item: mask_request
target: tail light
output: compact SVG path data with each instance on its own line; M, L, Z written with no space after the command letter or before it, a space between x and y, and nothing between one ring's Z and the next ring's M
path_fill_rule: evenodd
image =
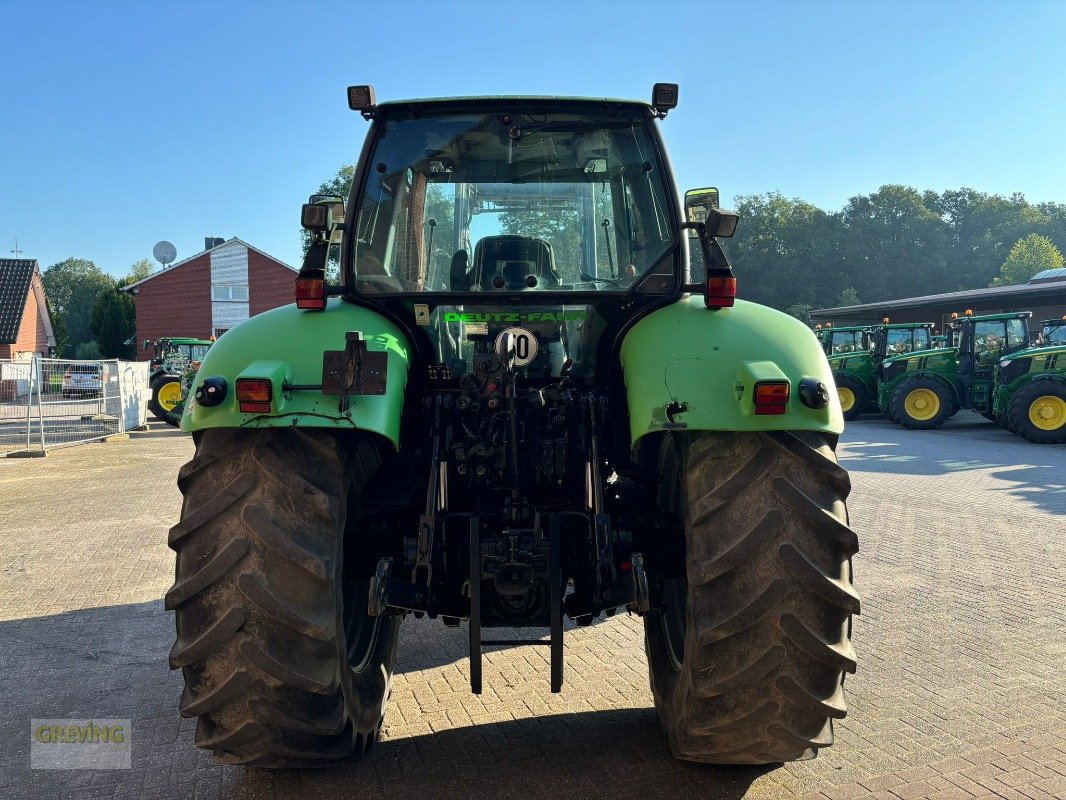
M241 412L260 413L267 413L271 412L272 386L270 380L254 379L238 379L236 383L236 394Z
M755 385L754 396L754 414L759 415L781 415L785 413L790 394L790 387L788 382L778 382L760 382Z
M707 308L713 309L733 307L736 296L736 279L732 276L724 277L708 277L706 282L705 299L705 304Z
M297 308L308 310L323 310L326 305L326 297L325 282L323 278L315 278L297 277L296 282L296 288L295 292Z

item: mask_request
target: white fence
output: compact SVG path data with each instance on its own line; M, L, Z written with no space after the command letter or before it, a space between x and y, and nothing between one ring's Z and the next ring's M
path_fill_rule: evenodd
M0 361L0 454L40 454L59 447L97 440L143 426L146 422L148 395L148 363L113 360L83 361L34 357L29 359Z

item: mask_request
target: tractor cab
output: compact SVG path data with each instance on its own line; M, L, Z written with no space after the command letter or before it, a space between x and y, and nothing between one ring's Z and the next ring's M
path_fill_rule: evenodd
M993 397L995 370L997 364L1002 357L1028 347L1029 339L1028 322L1031 312L1011 313L973 316L969 313L953 322L952 326L955 336L958 365L958 379L962 388L964 406L982 413L990 412Z
M150 364L150 369L153 374L159 371L180 371L190 364L201 362L212 344L212 340L203 340L185 337L163 337L153 342L145 340L144 349L152 348L153 354Z
M873 344L872 351L875 362L879 362L888 357L933 349L932 333L933 323L908 323L890 324L886 323L875 328L872 336Z
M1061 319L1050 319L1041 321L1041 330L1036 345L1040 347L1061 346L1066 345L1066 314Z
M870 336L872 328L864 326L833 327L830 323L823 327L816 325L815 332L827 356L847 354L856 354L869 352L871 348L871 341Z

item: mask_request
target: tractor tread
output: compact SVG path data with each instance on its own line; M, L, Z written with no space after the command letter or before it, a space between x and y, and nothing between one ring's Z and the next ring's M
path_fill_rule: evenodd
M255 486L254 476L246 473L238 476L202 505L172 527L168 536L168 545L172 548L182 538L211 522L250 492Z
M790 543L784 543L779 549L780 557L794 577L807 589L851 614L860 614L860 600L850 583L835 579L828 575L800 550Z
M807 517L809 522L818 527L821 531L837 540L844 548L847 555L851 556L859 552L859 543L857 534L845 523L822 507L811 497L793 483L785 478L775 478L772 483L774 490L781 499L792 508Z
M210 713L220 708L229 702L244 694L249 687L251 678L246 670L238 668L214 687L199 694L194 693L189 685L185 686L179 706L180 714L184 717L192 717Z
M777 645L768 650L753 662L726 676L718 676L720 670L716 665L700 671L697 676L698 680L695 690L701 698L716 697L750 687L758 683L783 662L786 656L786 647Z
M254 531L259 540L271 548L280 555L322 580L327 580L332 562L328 555L318 552L307 542L300 542L286 535L264 510L258 506L246 506L242 512L242 518L249 528Z
M317 619L306 612L300 611L293 602L288 602L273 592L263 579L252 573L246 572L238 576L237 583L243 595L252 605L287 628L301 634L323 642L330 641L334 635L328 615L322 612Z
M176 613L178 635L170 656L171 668L182 668L186 686L178 709L183 715L197 717L195 744L214 752L217 761L271 768L321 766L363 752L379 730L396 649L398 618L381 625L367 669L358 673L348 669L339 580L350 486L362 486L377 464L377 442L363 433L342 441L329 432L218 429L195 433L197 453L181 472L180 486L185 497L183 520L172 528L170 541L178 556L177 577L164 602Z
M837 684L832 694L824 698L819 696L813 691L802 686L790 675L782 675L775 681L775 686L780 693L790 701L811 711L828 717L840 719L845 717L847 712L843 684Z
M719 486L693 503L690 511L690 525L696 525L704 523L716 512L727 505L729 501L747 489L751 482L769 470L778 458L771 448L763 448L752 455L747 461ZM694 470L699 468L698 457L692 466Z
M834 458L836 436L814 433L710 433L665 435L658 463L664 475L662 496L682 504L678 515L686 517L687 595L683 657L669 639L677 623L665 624L670 605L646 615L646 641L655 705L672 752L681 759L720 764L762 764L809 758L832 742L832 721L846 715L843 675L857 668L850 639L851 618L861 607L852 585L851 557L858 549L858 539L848 526L845 501L851 487L850 477ZM666 472L678 472L681 491L671 491Z
M172 610L215 583L240 562L249 551L249 546L246 539L239 537L230 540L211 556L209 561L195 573L175 584L164 596L164 606L166 610Z
M180 636L175 642L169 657L169 662L172 669L186 666L202 659L209 654L218 650L232 639L248 618L247 610L240 606L232 606L215 620L199 635L184 642Z
M757 525L739 539L731 543L717 555L707 556L707 560L699 562L689 579L696 583L707 583L751 560L759 550L767 544L782 524L781 515L775 511L769 511Z

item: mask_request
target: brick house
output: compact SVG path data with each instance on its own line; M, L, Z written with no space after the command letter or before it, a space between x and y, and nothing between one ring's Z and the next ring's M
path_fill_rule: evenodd
M38 263L35 259L0 259L0 359L27 357L34 354L47 357L56 344Z
M153 353L143 350L144 340L154 341L165 336L181 336L205 339L220 335L230 328L258 313L294 302L294 284L297 273L296 269L234 237L228 240L207 238L203 252L167 267L123 289L134 294L136 307L136 336L138 359L147 361Z

